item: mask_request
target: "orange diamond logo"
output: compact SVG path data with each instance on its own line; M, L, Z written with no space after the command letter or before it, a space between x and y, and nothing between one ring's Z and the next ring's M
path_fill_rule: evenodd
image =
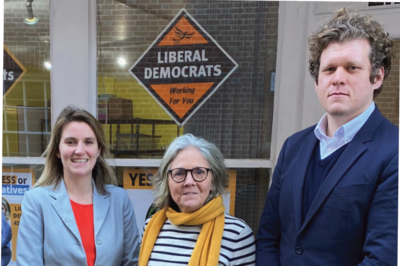
M132 75L153 97L175 121L178 125L182 126L222 84L234 71L239 66L229 55L202 27L185 9L182 9L169 24L160 34L154 42L130 69Z

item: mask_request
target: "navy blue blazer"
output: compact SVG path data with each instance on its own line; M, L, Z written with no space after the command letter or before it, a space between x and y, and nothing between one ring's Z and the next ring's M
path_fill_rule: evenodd
M36 187L25 193L22 203L22 215L18 232L17 247L17 264L22 266L41 265L62 266L66 265L83 266L87 265L86 255L68 195L63 180L57 188L49 187ZM95 265L126 266L133 266L138 264L138 257L140 248L139 241L139 235L132 203L124 189L111 185L106 185L107 195L99 195L94 185L93 202L93 207L96 253Z
M302 224L302 210L303 188L308 166L315 146L319 141L314 134L315 125L299 132L288 138L282 147L261 219L257 237L257 265L276 266L329 266L384 265L391 266L396 265L397 238L398 172L398 147L399 129L382 116L376 107L373 113L348 145L320 187Z

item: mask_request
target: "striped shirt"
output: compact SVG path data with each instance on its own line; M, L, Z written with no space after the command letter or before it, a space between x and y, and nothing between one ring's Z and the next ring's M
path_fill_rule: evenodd
M148 266L161 265L169 266L176 265L188 265L192 253L194 248L202 226L188 226L184 225L178 226L173 225L168 218L164 224L159 234L149 259ZM255 242L253 233L249 226L242 220L231 216L225 213L225 222L218 265L255 265ZM151 217L146 222L145 227L146 227Z

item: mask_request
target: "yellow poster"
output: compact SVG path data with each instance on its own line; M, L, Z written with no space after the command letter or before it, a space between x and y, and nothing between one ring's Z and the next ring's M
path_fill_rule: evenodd
M21 203L25 192L29 190L32 186L32 180L34 180L34 173L32 169L20 169L2 168L2 211L11 227L12 237L11 241L10 246L12 253L12 257L9 265L16 265L16 254L17 240L19 225L22 213L21 208Z

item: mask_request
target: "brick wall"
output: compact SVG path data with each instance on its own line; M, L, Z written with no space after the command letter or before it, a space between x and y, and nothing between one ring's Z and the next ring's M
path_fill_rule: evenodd
M199 135L215 143L221 150L226 158L267 158L269 154L269 146L271 137L273 102L274 93L270 91L270 79L271 73L274 69L276 60L277 22L278 2L219 2L209 3L186 4L188 11L230 55L240 65L237 69L208 101L194 114L185 127L185 131Z
M4 43L27 69L30 70L49 72L43 67L43 62L49 59L49 53L50 49L49 44L49 0L35 0L32 4L33 14L39 17L39 21L33 25L28 25L24 23L24 18L28 17L25 5L26 0L4 0Z
M394 62L393 62L391 71L388 77L385 79L382 91L379 95L375 100L376 104L384 116L390 121L398 126L399 126L399 78L400 46L400 40L396 40L394 45L395 57L396 55Z

